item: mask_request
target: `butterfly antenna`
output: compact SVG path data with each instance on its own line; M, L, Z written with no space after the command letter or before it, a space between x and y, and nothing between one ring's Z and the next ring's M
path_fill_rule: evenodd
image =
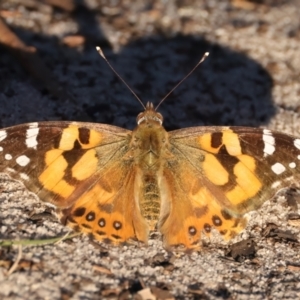
M146 108L142 101L141 100L133 90L125 81L118 73L113 67L107 59L104 54L102 50L98 45L96 48L96 49L100 56L105 60L108 65L117 76L126 86L136 98L141 104L146 111Z
M201 59L189 73L173 87L167 94L159 103L156 107L155 110L159 109L158 108L162 103L176 88L191 75L200 64L209 56L209 52L205 52Z

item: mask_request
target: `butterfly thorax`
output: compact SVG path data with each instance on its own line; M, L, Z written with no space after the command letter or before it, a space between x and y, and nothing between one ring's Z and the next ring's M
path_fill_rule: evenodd
M151 230L154 229L159 218L161 203L161 198L159 185L159 181L162 175L162 168L167 147L168 141L167 133L162 125L163 117L154 110L152 103L149 104L147 104L146 110L137 116L137 123L138 125L133 132L132 137L132 148L134 152L135 163L140 183L139 185L138 197L138 201L142 215L146 220Z

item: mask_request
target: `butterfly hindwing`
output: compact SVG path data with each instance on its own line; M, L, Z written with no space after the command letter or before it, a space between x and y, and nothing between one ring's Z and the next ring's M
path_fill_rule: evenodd
M63 211L64 217L64 223L80 231L92 234L95 239L111 241L116 244L130 240L138 240L147 243L148 233L148 228L146 223L140 214L138 205L134 200L135 174L135 167L131 164L129 168L123 168L119 161L111 164L94 178L92 186L86 190L78 197L71 208Z

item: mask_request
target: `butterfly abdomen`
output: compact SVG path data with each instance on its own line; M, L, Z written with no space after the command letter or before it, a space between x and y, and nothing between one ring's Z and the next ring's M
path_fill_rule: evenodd
M150 228L150 230L154 230L158 220L160 212L160 207L161 203L160 194L158 186L157 176L154 174L144 174L142 180L142 185L141 187L139 201L141 213L147 222Z

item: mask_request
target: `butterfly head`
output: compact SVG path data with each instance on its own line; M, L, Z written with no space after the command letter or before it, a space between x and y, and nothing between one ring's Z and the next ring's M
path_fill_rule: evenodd
M154 108L153 103L149 102L148 102L146 106L146 108L144 112L140 113L137 117L137 124L140 125L146 125L150 126L153 125L157 125L161 126L163 122L163 117L160 113L156 112Z

